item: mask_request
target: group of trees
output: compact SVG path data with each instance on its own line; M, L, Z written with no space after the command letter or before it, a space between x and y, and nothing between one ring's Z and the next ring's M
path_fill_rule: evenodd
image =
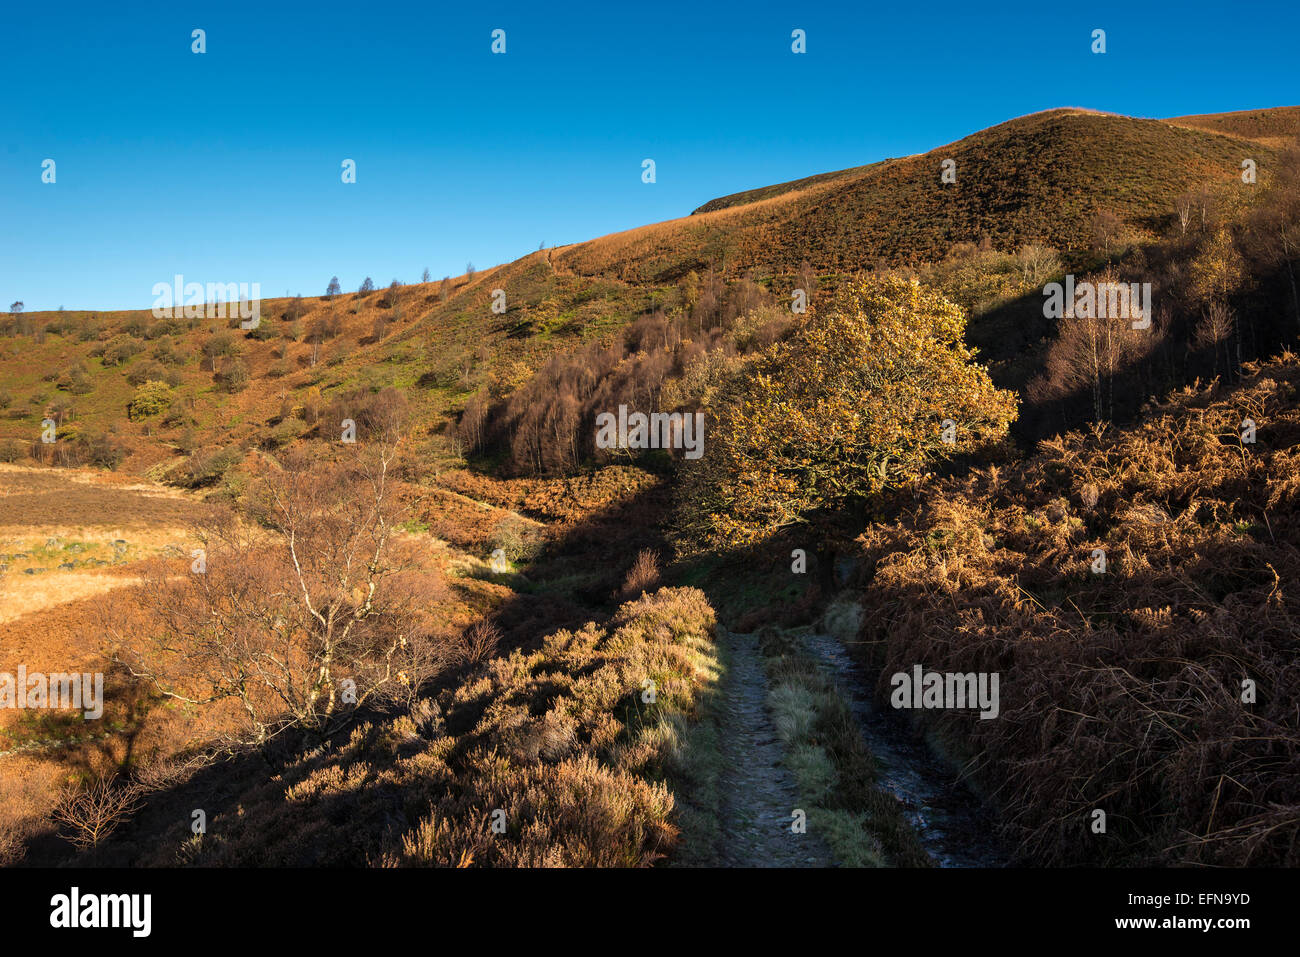
M1105 315L1100 309L1089 309L1061 318L1056 337L1046 355L1042 373L1030 384L1029 395L1035 399L1056 398L1085 391L1091 395L1093 421L1107 420L1114 417L1116 382L1131 365L1148 356L1161 341L1163 320L1158 323L1153 316L1150 329L1134 329L1132 319ZM1114 268L1109 268L1090 278L1100 288L1120 282L1120 276Z
M1057 404L1066 418L1049 420L1053 429L1069 423L1071 409L1098 421L1131 415L1148 398L1203 378L1240 378L1243 364L1293 342L1300 327L1300 294L1294 277L1300 255L1300 147L1282 151L1271 166L1267 183L1188 191L1174 202L1175 224L1173 235L1135 251L1085 278L1094 282L1150 282L1155 309L1150 328L1136 331L1123 319L1081 317L1061 319L1044 357L1041 372L1028 385L1027 394L1033 401Z
M608 458L612 453L595 448L595 418L602 412L615 412L620 404L643 412L676 410L693 397L676 388L667 396L664 389L690 375L710 358L731 357L760 348L782 335L792 321L789 312L776 306L767 291L749 276L728 285L715 273L702 278L693 272L682 280L680 303L671 316L659 309L641 316L612 343L594 341L574 351L554 355L518 388L494 390L485 386L469 400L459 423L459 436L469 450L502 454L507 470L515 474L553 474L572 470L588 459Z
M624 404L642 412L703 405L707 423L703 459L679 466L676 533L686 547L750 545L790 526L859 511L878 493L922 478L935 462L1001 441L1018 412L1015 394L996 388L963 339L965 316L960 308L914 280L879 274L845 283L829 306L796 316L774 303L759 285L687 277L682 286L682 307L673 318L655 312L628 326L620 343L593 343L573 354L553 356L532 378L494 403L486 391L470 400L459 426L467 446L504 451L513 470L532 474L566 470L594 456L595 414ZM1051 257L1032 251L1024 266L1034 270Z

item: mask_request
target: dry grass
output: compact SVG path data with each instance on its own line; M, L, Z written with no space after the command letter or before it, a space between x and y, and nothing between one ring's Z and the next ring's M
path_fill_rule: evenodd
M183 526L194 510L194 498L174 489L125 481L121 477L76 470L56 470L0 464L0 533L7 537L101 537L104 531L147 530L156 536Z
M678 838L673 797L663 779L681 746L679 729L716 677L712 610L701 593L692 589L665 589L624 605L609 623L553 633L535 653L519 652L485 662L455 685L394 718L376 718L331 741L311 743L285 756L269 777L261 760L234 759L172 792L154 792L138 817L98 846L94 861L105 864L484 866L638 866L652 864L670 852ZM187 826L189 807L206 808L209 834L195 841ZM644 700L648 680L654 684L652 700Z
M34 615L61 604L93 597L125 586L138 585L142 578L108 572L55 572L34 577L11 574L0 593L0 624L17 620L26 615Z
M1300 132L1300 107L1279 107L1269 109L1240 111L1218 114L1183 116L1164 120L1171 125L1211 131L1241 138L1254 140L1274 148L1282 148Z
M804 649L797 633L766 626L758 632L769 684L768 705L786 753L785 761L798 783L800 798L810 808L809 814L844 866L874 866L929 867L934 863L907 822L897 798L877 786L877 767L848 705L835 686Z

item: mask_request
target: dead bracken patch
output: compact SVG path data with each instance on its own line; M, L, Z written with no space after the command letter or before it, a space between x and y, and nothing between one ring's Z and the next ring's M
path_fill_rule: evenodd
M1300 683L1294 638L1300 630L1300 522L1295 514L1300 488L1300 411L1297 407L1300 361L1287 355L1253 368L1234 390L1189 389L1149 412L1144 423L1126 431L1095 430L1051 439L1024 463L939 483L902 519L868 530L858 541L874 577L864 589L863 649L885 678L919 662L937 670L1001 672L1001 717L987 722L950 713L940 720L942 736L971 758L970 772L1002 810L1002 828L1024 860L1041 864L1108 863L1296 866L1300 859L1300 722L1292 692ZM1097 808L1107 815L1107 834L1094 834L1089 825ZM1242 442L1243 418L1259 426L1254 444ZM1108 557L1104 573L1095 573L1095 549Z

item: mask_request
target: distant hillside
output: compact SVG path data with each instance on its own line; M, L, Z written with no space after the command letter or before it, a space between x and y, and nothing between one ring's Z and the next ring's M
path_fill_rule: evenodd
M890 160L885 160L874 164L811 176L784 183L735 193L712 200L694 210L691 215L699 214L751 203L804 189L821 183L853 177Z
M1172 118L1164 121L1172 125L1216 132L1235 137L1254 140L1275 148L1280 148L1300 133L1300 106L1291 106L1217 114L1195 115Z
M818 272L842 272L882 264L914 264L941 258L954 243L989 239L996 248L1011 249L1027 241L1043 241L1067 252L1087 246L1090 217L1100 209L1112 210L1135 230L1151 233L1172 220L1174 198L1208 179L1227 181L1239 175L1242 158L1255 157L1265 171L1274 149L1257 141L1151 120L1066 109L1043 112L1009 121L923 154L723 197L704 204L690 217L621 232L556 251L556 260L582 274L613 275L642 282L672 281L691 269L724 268L730 275L753 267L791 273L806 259ZM939 177L943 159L956 160L957 184L942 185Z

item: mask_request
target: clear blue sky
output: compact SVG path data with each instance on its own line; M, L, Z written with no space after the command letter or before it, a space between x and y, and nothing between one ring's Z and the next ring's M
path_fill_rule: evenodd
M180 273L197 282L259 282L264 296L322 293L331 274L352 290L369 274L377 284L462 273L468 260L483 268L535 250L686 214L713 196L933 148L1016 115L1066 105L1156 117L1300 103L1296 47L1300 4L1207 2L990 5L987 11L933 2L616 4L254 3L73 3L8 3L0 14L0 307L21 298L29 309L148 308L153 284ZM1089 50L1093 28L1106 29L1108 53L1096 57ZM507 54L490 54L491 30L507 30ZM792 29L807 30L807 54L790 53ZM190 53L194 28L206 29L207 53ZM357 161L357 183L339 181L344 158ZM657 161L657 183L640 181L644 158ZM40 182L45 158L57 162L57 183Z

